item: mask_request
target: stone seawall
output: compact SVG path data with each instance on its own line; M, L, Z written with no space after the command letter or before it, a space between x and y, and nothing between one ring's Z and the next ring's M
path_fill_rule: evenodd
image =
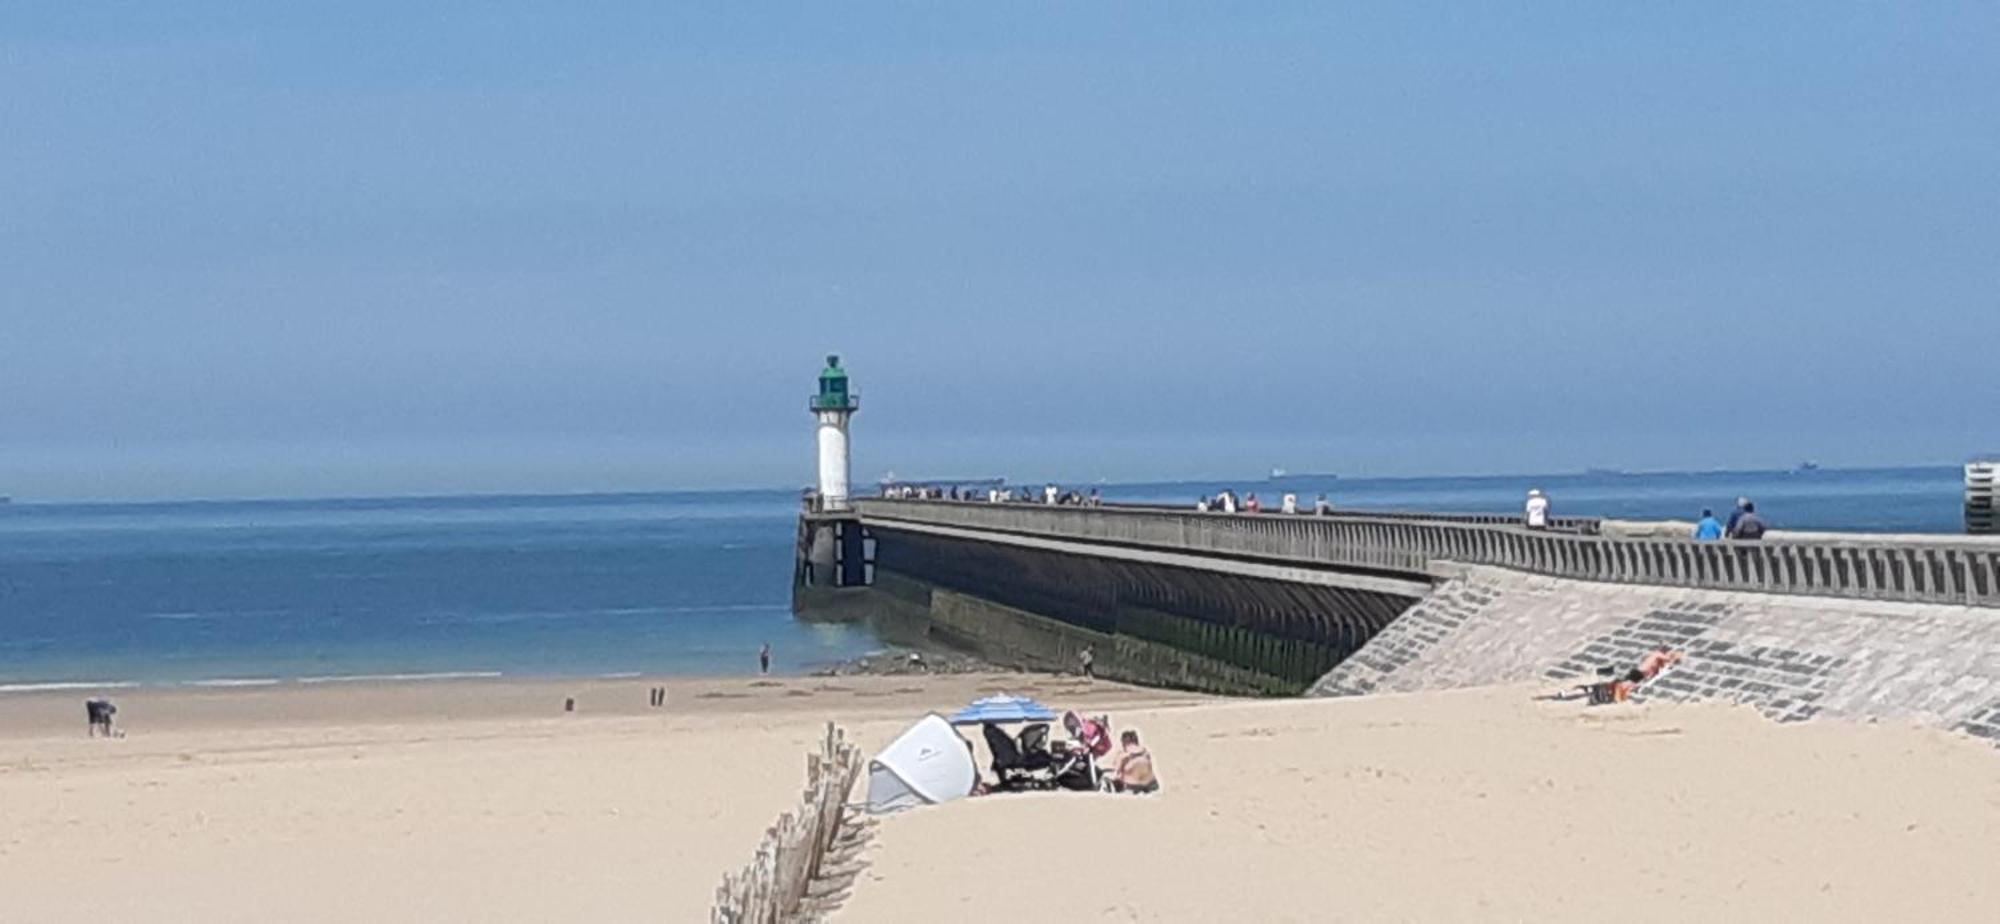
M1416 691L1505 683L1593 678L1600 665L1628 668L1663 641L1686 653L1684 662L1640 689L1640 698L1725 701L1751 705L1778 721L1798 721L1818 716L1899 722L1956 729L2000 742L2000 610L1985 608L1589 583L1484 567L1465 567L1312 686L1311 695L1333 696Z
M989 663L1026 670L1067 673L1079 670L1081 652L1087 647L1093 651L1095 673L1100 677L1138 684L1229 694L1272 694L1297 692L1299 685L1283 678L1146 639L1097 631L931 584L922 579L881 569L870 602L875 628L889 641L922 647L940 647L972 654Z
M921 613L922 630L935 636L958 632L966 649L975 640L998 651L982 650L981 655L1008 664L1004 648L1029 639L1005 613L1031 616L1064 638L1091 639L1103 673L1119 670L1105 661L1115 645L1132 670L1118 678L1142 684L1277 695L1297 695L1432 588L1431 583L1259 563L1177 556L1122 548L1058 548L1040 540L1004 534L972 535L874 524L871 531L876 551L875 584L901 622ZM993 620L949 619L937 591L996 605ZM1023 647L1024 656L1056 659L1044 666L1073 670L1079 644L1057 654L1048 646ZM1227 665L1241 673L1220 672L1197 665ZM1138 668L1140 664L1154 664L1154 674Z

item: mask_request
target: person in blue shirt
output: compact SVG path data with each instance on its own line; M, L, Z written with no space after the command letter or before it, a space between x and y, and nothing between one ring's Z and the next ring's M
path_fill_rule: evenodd
M1715 518L1712 510L1704 509L1701 518L1696 525L1693 538L1698 541L1712 541L1721 539L1724 535L1724 528L1722 523Z

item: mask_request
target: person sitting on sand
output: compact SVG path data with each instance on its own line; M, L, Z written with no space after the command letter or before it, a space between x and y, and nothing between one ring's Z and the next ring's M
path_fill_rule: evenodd
M1112 778L1113 791L1141 794L1148 794L1159 791L1159 784L1150 754L1140 743L1137 733L1131 730L1125 730L1120 737L1122 752Z
M1100 722L1082 717L1073 710L1063 716L1063 726L1080 748L1088 752L1095 757L1104 757L1112 750L1109 736Z

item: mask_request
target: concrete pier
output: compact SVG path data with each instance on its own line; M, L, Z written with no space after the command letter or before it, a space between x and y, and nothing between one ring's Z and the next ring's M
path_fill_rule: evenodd
M827 540L835 550L854 540L873 543L872 568L859 578L854 610L875 613L903 637L964 648L997 661L1045 669L1073 669L1083 647L1092 648L1098 673L1119 679L1216 691L1277 694L1304 692L1471 565L1569 582L1790 597L1940 605L1987 611L2000 606L2000 544L1968 538L1772 533L1764 542L1706 542L1585 518L1568 518L1531 532L1501 515L1344 512L1329 516L1227 515L1169 508L856 499L847 519L809 528L852 531ZM817 576L829 568L822 545L801 546ZM1425 638L1424 626L1411 622L1397 630ZM808 592L801 611L815 608Z

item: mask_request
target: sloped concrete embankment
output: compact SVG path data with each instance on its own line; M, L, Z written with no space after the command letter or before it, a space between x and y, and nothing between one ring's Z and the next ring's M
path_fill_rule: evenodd
M1309 695L1342 696L1590 677L1604 664L1628 669L1657 644L1666 643L1687 653L1683 663L1643 688L1641 697L1673 700L1716 700L1751 705L1780 722L1825 717L1902 722L1964 731L2000 743L2000 609L1599 584L1540 577L1496 568L1466 567L1314 684Z

